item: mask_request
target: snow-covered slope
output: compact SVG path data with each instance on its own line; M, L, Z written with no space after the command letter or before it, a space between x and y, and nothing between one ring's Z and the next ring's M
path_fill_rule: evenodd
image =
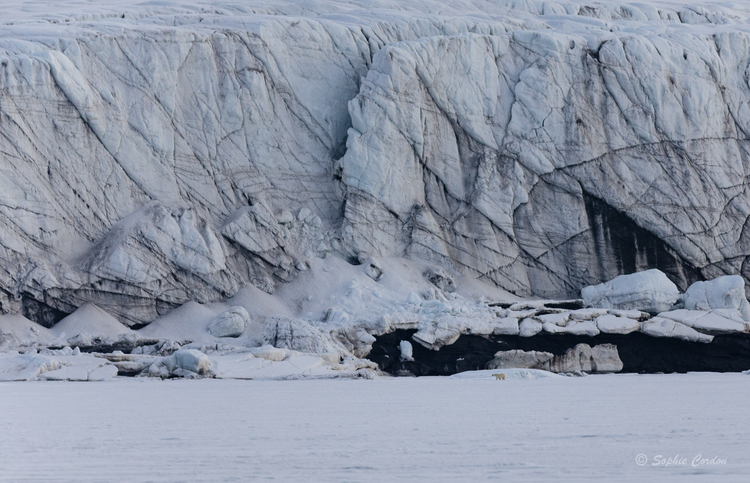
M692 280L745 271L750 239L744 228L750 209L747 188L750 9L744 3L708 2L699 7L674 2L380 1L123 2L32 4L4 7L0 28L0 260L0 308L49 325L91 302L129 325L147 323L186 302L208 303L227 299L249 283L269 293L310 268L313 259L329 255L358 260L380 255L426 258L469 277L484 279L520 295L566 296L621 273L658 266L684 289Z

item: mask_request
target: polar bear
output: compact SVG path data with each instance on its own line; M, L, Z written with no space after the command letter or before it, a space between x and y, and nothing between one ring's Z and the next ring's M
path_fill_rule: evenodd
M497 374L493 374L493 375L496 379L497 380L504 380L506 379L506 375L503 373L495 373Z

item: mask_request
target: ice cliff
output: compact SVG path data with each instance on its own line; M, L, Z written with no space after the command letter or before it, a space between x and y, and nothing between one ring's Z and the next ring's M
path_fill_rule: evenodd
M727 274L750 276L749 192L750 152L750 8L743 4L706 2L701 8L673 2L423 1L126 2L114 0L84 7L73 3L8 8L0 24L0 307L3 313L21 313L47 327L90 302L131 326L142 325L189 301L206 302L226 299L249 283L269 293L310 267L310 259L332 255L358 262L380 256L402 256L434 262L452 273L485 280L521 296L566 297L618 274L659 267L684 291L691 282Z

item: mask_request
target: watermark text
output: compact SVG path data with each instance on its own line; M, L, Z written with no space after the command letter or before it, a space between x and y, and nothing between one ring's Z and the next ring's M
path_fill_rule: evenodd
M654 455L651 459L646 455L641 453L636 456L635 461L640 466L655 466L659 467L682 466L690 466L695 467L704 466L727 465L727 459L721 458L717 455L705 455L701 454L691 455L682 455L678 454L674 455Z

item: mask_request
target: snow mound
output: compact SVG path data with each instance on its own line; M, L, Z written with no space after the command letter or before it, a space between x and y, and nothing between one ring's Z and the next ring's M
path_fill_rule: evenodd
M208 324L222 312L214 308L195 302L189 302L156 319L147 326L138 331L141 336L162 339L201 341L215 340L207 331Z
M64 341L57 337L55 333L44 327L27 319L21 315L13 314L0 315L0 349L18 349L30 347L46 347L52 345L64 345Z
M129 334L133 332L130 328L124 325L111 315L95 305L90 303L80 307L74 312L63 319L49 330L63 339L70 339L82 334L86 334L92 337L115 338L122 334Z

